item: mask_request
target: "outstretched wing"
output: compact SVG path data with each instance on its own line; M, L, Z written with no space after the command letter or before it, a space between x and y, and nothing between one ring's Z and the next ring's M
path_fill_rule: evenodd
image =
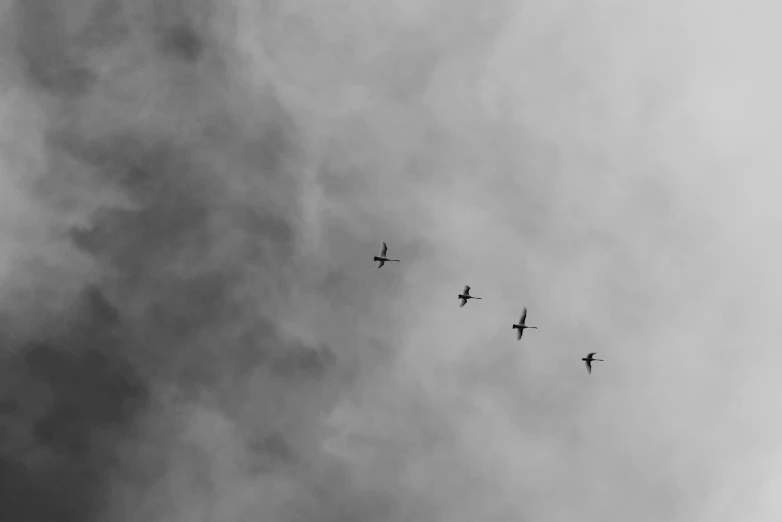
M597 352L592 352L587 355L587 358L593 358L593 357L596 353Z
M525 307L520 318L519 324L521 325L525 325L525 322L527 314L527 308Z
M520 340L522 337L523 333L523 329L519 328L517 328L517 340Z
M378 260L377 263L376 269L378 269L385 265L383 260Z
M470 286L466 285L464 288L463 293L463 295L470 295Z
M462 298L461 297L460 303L460 307L464 307L466 305L467 301L466 299Z
M380 254L381 257L386 257L388 247L385 241L383 241L382 244Z
M588 359L585 363L589 374L591 374L591 363Z

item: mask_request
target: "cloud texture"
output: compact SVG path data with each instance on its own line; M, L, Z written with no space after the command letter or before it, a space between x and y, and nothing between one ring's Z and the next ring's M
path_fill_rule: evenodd
M0 519L11 522L480 521L778 521L780 423L776 421L779 222L780 75L774 68L779 6L769 1L727 2L499 1L250 1L5 0L0 9L0 130ZM372 260L382 239L402 262L375 272ZM518 344L510 327L526 305L533 329ZM483 299L459 310L456 295L466 283ZM588 377L579 358L592 351L605 360Z

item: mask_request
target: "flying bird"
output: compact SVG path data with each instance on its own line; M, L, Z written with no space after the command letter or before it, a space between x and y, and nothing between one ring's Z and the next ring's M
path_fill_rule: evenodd
M375 256L373 260L377 262L376 270L384 266L385 262L401 262L397 259L390 259L386 257L388 248L386 242L383 240L379 256Z
M592 360L593 361L604 361L601 359L597 359L593 357L596 353L597 352L592 352L587 355L587 357L581 359L586 362L585 363L589 374L591 374L592 365L591 367Z
M518 324L513 324L512 328L517 330L517 340L520 340L523 334L524 329L537 329L537 327L525 325L526 318L527 314L527 308L525 307L522 313Z
M462 293L458 295L458 297L461 301L460 307L466 306L465 305L469 299L482 299L481 297L477 297L473 296L470 295L470 286L465 286L463 291Z

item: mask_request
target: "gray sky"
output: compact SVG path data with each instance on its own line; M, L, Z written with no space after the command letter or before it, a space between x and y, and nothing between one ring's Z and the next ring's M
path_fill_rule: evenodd
M2 3L0 222L0 485L0 517L5 521L229 522L598 521L779 521L782 427L775 419L779 247L778 173L782 78L776 65L778 2L463 1L75 1L56 9L41 0ZM382 239L402 262L375 272L372 260ZM526 305L532 326L519 344L510 328ZM466 283L482 299L459 309L457 295ZM588 376L580 358L594 350L603 359Z

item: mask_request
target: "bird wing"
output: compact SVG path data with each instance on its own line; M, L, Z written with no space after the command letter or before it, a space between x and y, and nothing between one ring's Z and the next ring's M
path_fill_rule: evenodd
M589 374L591 374L591 363L588 359L585 363Z
M383 241L382 244L380 254L381 257L385 257L387 253L387 249L388 249L387 245L385 241Z
M517 330L517 340L520 340L522 337L523 333L523 329L519 328Z
M470 291L470 286L466 285L464 288L463 293L463 295L469 295Z
M384 266L384 261L382 260L378 260L376 269L378 269L383 266Z
M526 306L523 310L522 315L521 315L519 324L521 325L525 325L525 322L527 314L527 310Z
M461 298L461 300L460 307L464 307L466 305L467 301L465 298Z
M587 355L587 358L593 358L593 357L596 353L597 352L592 352Z

